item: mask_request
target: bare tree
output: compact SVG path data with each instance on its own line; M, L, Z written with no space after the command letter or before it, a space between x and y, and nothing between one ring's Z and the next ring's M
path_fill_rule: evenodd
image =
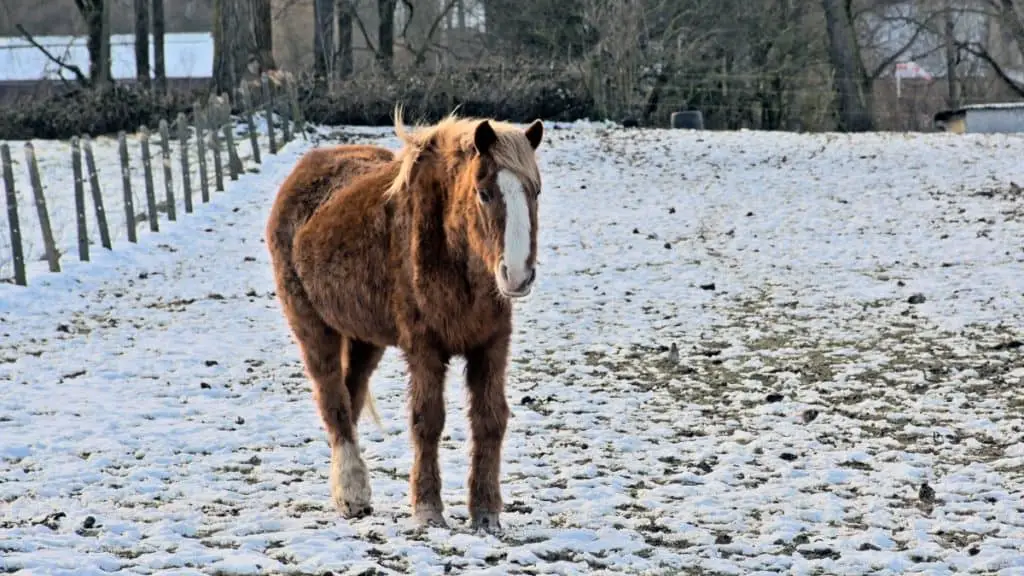
M1004 43L1002 51L988 43L965 38L957 38L956 43L958 48L984 61L1004 84L1019 96L1024 97L1024 81L1014 74L1010 61L1014 59L1024 63L1024 0L984 0L984 12L988 17L990 23L995 23L999 30L1005 33L1011 41Z
M148 89L151 84L151 77L149 55L150 32L149 27L149 0L134 0L134 10L135 14L134 25L134 42L137 80L143 88Z
M257 77L260 73L274 68L272 52L272 30L270 21L269 2L265 0L214 0L214 63L213 78L216 89L220 92L233 93L243 80Z
M960 94L957 67L959 59L959 52L956 42L955 24L952 0L946 0L945 13L943 18L944 30L944 41L946 76L948 92L947 97L947 106L952 109L959 107L960 101Z
M271 0L253 0L253 29L255 45L260 72L272 70L276 68L273 55L273 16L271 6Z
M872 115L872 94L869 86L864 86L867 75L860 52L857 35L854 26L854 19L851 0L821 0L826 20L829 54L835 72L834 81L837 99L838 126L841 131L859 132L872 130L874 126Z
M335 0L314 0L314 36L313 40L314 54L314 68L316 76L329 84L333 70L334 36L333 32L335 15L334 8Z
M87 45L90 61L90 80L93 85L102 85L110 81L110 54L109 13L104 17L105 8L107 8L105 0L75 0L75 4L86 22L88 32ZM104 20L108 23L105 28Z
M152 27L154 50L154 71L156 91L160 94L166 94L167 88L165 61L165 13L163 0L152 0L151 11L152 9Z
M354 19L356 7L355 0L338 0L336 9L338 30L337 69L338 76L344 78L350 76L354 71Z
M109 88L113 82L111 66L111 17L113 10L113 0L102 0L102 6L100 20L100 44L99 57L101 64L98 71L98 81L97 83L100 88Z
M395 15L397 0L377 0L379 21L378 32L378 41L377 60L380 67L385 71L389 71L392 69L394 57L394 37Z

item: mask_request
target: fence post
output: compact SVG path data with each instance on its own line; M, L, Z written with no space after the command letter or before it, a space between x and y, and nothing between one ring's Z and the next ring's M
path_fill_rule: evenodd
M119 130L118 137L119 153L121 165L121 171L127 232L129 242L133 243L137 242L136 228L134 206L130 177L130 165L125 132Z
M8 222L9 227L16 284L22 286L27 286L24 256L17 205L17 198L14 181L13 168L9 147L7 143L1 143L0 148L0 164L2 164L2 175L5 187Z
M256 131L255 122L253 115L253 108L252 99L248 88L247 83L243 82L239 90L239 97L244 113L250 140L252 151L253 159L257 164L261 164L261 155L258 143L258 132Z
M221 126L226 146L230 180L234 181L237 180L240 172L242 171L243 167L237 153L234 140L234 125L231 120L230 109L231 105L230 100L226 95L220 97L219 102L219 107L223 116L223 122Z
M164 178L168 218L171 222L176 220L176 205L173 188L173 183L171 159L169 128L166 119L161 119L159 123L159 129L161 136L162 159Z
M158 232L159 228L151 162L150 149L150 133L148 127L144 125L140 129L140 140L142 152L142 159L145 181L145 186L148 214L150 229L153 232Z
M265 72L261 77L261 89L264 102L266 121L268 126L269 148L270 154L277 154L277 147L273 119L273 99L269 79Z
M216 106L212 96L207 106L206 116L211 138L211 144L213 151L215 176L215 191L224 192L223 173L223 164L221 155L220 144L219 129Z
M206 153L205 130L205 125L206 119L200 102L197 100L194 105L193 112L193 120L195 128L198 152L199 173L200 179L202 203L209 203L209 183Z
M290 106L287 89L287 84L283 84L285 100L284 103L284 112L282 115L282 147L292 140L292 110Z
M30 181L33 190L40 226L50 272L61 272L58 254L53 236L39 172L38 164L32 142L26 142L25 147L26 162L28 166Z
M294 80L294 76L289 73L287 76L287 94L290 101L292 113L292 118L294 125L295 138L301 133L304 139L308 139L305 132L304 119L298 97L298 89Z
M95 159L92 146L92 141L90 135L85 135L83 143L86 166L89 173L90 188L102 246L108 250L112 250L112 246L98 174L96 168Z
M79 261L89 261L89 252L84 187L80 140L78 136L73 136L70 141L72 156L73 187L76 212L76 224L78 240Z
M193 213L192 195L190 176L188 137L188 126L184 113L179 113L176 118L180 148L184 204L186 213Z

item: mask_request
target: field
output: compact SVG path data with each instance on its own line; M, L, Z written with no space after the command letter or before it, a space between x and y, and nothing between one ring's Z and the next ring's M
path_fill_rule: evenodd
M350 522L339 519L328 501L328 449L297 354L275 297L262 232L272 196L307 142L296 141L192 214L115 251L51 276L35 261L28 289L0 284L0 522L0 572L19 574L540 574L1024 574L1024 192L1024 138L1007 136L778 134L624 130L583 123L549 128L543 143L539 283L530 300L518 307L509 393L513 411L504 457L505 534L500 538L470 533L466 525L467 431L461 361L449 371L447 428L441 457L450 530L412 528L406 495L410 459L403 364L392 349L371 383L384 422L383 431L366 420L360 432L374 491L374 516ZM397 144L386 130L343 129L348 138Z

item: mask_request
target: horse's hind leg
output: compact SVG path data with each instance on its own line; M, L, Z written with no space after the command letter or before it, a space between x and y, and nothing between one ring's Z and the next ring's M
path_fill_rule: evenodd
M313 384L314 397L327 432L331 448L331 466L330 481L332 497L339 512L347 518L357 518L372 514L371 490L367 468L360 454L356 433L355 420L357 413L354 408L342 361L344 339L340 334L325 324L318 316L304 315L298 319L294 313L291 318L296 336L302 349L305 366ZM361 380L368 371L358 360L352 370Z

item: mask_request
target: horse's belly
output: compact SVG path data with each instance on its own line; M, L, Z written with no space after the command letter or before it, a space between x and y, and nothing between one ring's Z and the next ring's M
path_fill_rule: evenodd
M323 221L312 221L310 226L304 227L297 236L294 250L296 267L312 303L325 323L345 336L384 346L393 345L397 339L394 320L390 313L389 298L388 270L386 265L387 239L379 222L370 221L361 223L342 222L335 226L323 226Z
M327 307L322 313L326 322L343 335L384 347L396 345L397 333L394 321L390 313L387 297L388 292L386 288L373 288L379 283L371 282L363 283L350 281L343 284L332 296L332 305Z

